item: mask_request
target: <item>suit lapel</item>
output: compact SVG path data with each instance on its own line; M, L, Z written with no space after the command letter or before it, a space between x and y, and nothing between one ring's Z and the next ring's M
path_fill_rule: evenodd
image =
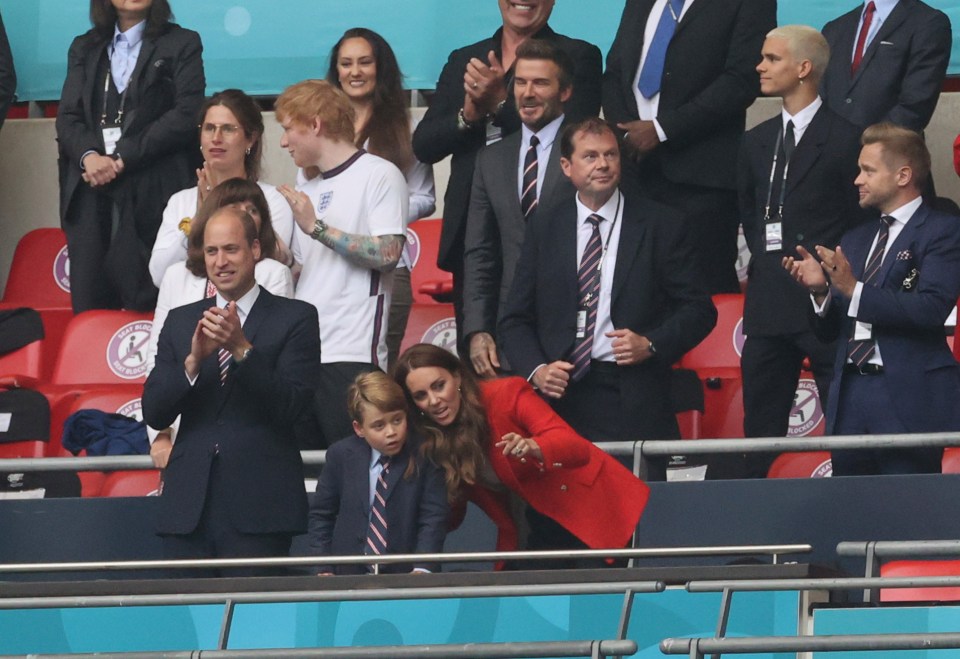
M406 447L392 459L389 471L385 477L387 488L384 501L389 502L402 478L407 466L409 457L409 453Z
M352 491L352 495L345 494L344 499L348 500L352 498L360 503L359 514L363 515L365 530L367 525L366 521L370 513L370 494L369 485L371 450L366 441L358 437L353 437L346 441L351 441L353 445L346 460L346 472L344 482L347 489Z
M504 163L500 173L502 189L508 200L509 205L512 211L518 217L523 218L517 184L517 175L520 163L521 140L522 130L503 139Z
M143 81L148 63L152 60L153 53L156 48L155 40L144 37L134 70L130 78L128 97L126 105L129 109L128 111L129 125L133 124Z
M674 34L674 38L684 30L687 25L693 20L697 20L697 17L711 2L697 1L692 4L677 24Z
M101 109L93 107L93 97L96 90L102 90L104 80L103 76L98 79L98 68L101 58L106 57L106 50L109 40L99 40L95 46L91 49L89 58L85 64L85 71L86 79L93 82L87 85L83 92L87 115L89 120L95 125L99 126L100 121ZM107 56L107 65L109 68L109 59Z
M925 205L921 205L900 232L895 241L888 245L879 273L879 280L881 286L886 284L887 278L897 259L896 255L911 245L917 232L920 231L927 217L929 210Z
M645 26L647 22L655 0L641 0L638 12L638 20L633 32L635 38L622 40L626 52L623 57L622 80L628 89L632 89L634 79L640 60L643 46Z
M552 241L547 244L551 247L540 258L550 261L556 261L556 266L548 269L549 274L559 273L559 281L550 286L558 285L557 289L562 295L561 300L572 300L572 304L575 308L577 304L579 262L577 256L577 234L578 228L576 204L563 204L564 211L548 221L546 216L541 216L537 221L551 225L545 228Z
M805 131L792 156L789 165L787 185L787 192L791 191L803 178L820 156L826 142L828 131L828 124L826 118L825 105L818 110L810 124Z
M851 88L855 85L864 71L867 67L879 48L882 41L887 40L894 31L898 28L909 15L911 9L907 0L901 0L896 5L882 25L864 52L861 63L851 81ZM853 32L857 31L856 24ZM852 53L852 43L850 52Z
M624 283L635 260L645 232L645 226L641 219L633 215L629 203L625 202L615 265L613 284L611 294L611 311L624 287Z
M552 199L555 193L557 187L562 180L563 175L560 166L560 145L561 135L566 125L564 122L559 128L557 136L552 144L548 159L541 192L539 199Z

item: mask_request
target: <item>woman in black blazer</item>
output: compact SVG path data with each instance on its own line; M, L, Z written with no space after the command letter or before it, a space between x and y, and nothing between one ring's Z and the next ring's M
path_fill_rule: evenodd
M200 35L173 24L169 0L90 0L90 15L93 28L72 42L56 126L59 149L60 212L71 261L71 294L75 312L98 308L123 308L142 311L153 309L157 293L146 267L167 198L190 184L198 160L196 119L205 91ZM115 52L123 52L129 43L128 57L114 57Z

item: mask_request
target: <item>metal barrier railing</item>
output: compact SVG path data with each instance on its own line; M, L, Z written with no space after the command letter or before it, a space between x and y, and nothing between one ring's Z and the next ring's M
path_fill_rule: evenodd
M813 591L830 591L864 589L865 592L887 588L960 587L960 577L859 577L849 578L706 580L687 582L686 591L694 593L722 592L716 635L712 638L682 639L666 639L661 642L661 650L667 654L688 654L691 658L702 659L704 653L712 653L716 659L724 652L734 653L835 651L881 649L923 649L925 645L908 645L923 638L942 637L946 643L960 642L960 634L892 635L871 635L808 637L755 637L751 639L731 639L725 637L734 592ZM908 646L876 647L869 645L855 647L858 642L871 643L870 639L886 640L891 637L903 637ZM738 643L739 641L762 641L769 644ZM838 642L832 645L824 639L834 639ZM954 648L960 646L948 644L942 648ZM816 645L804 645L808 641Z
M719 658L723 653L736 654L747 654L789 652L800 653L813 652L927 650L960 648L960 633L916 633L912 634L881 634L810 636L766 636L747 638L667 638L660 642L661 653L672 655L686 655L693 659L703 659L706 653Z
M331 659L380 659L385 656L394 659L505 659L563 657L587 657L593 659L604 659L611 656L628 656L637 653L637 644L631 640L589 640L579 641L484 643L429 645L313 648L309 649L208 650L173 652L103 653L89 654L51 655L42 654L16 655L25 659L122 659L313 659L319 656Z
M647 475L649 459L674 455L699 455L737 453L780 453L869 448L878 450L924 447L960 447L960 433L921 433L917 434L858 435L798 438L773 437L768 438L621 441L617 442L598 442L597 446L612 455L633 458L634 473L643 476ZM22 472L143 470L154 468L149 456L108 456L104 457L54 457L0 460L0 473ZM308 466L322 466L325 461L325 451L302 451L303 463Z
M887 558L898 557L902 558L923 556L930 557L936 556L940 557L949 556L960 558L960 540L935 540L931 541L878 541L856 542L842 542L837 544L837 555L844 557L864 557L864 576L869 578L879 574L881 558ZM866 589L863 594L864 601L868 603L879 601L879 589Z
M781 555L809 553L814 549L810 544L781 544L777 545L747 545L621 549L516 551L506 552L454 552L430 554L392 554L374 557L360 555L214 559L109 561L0 564L0 573L78 572L135 570L249 567L283 567L312 566L322 563L326 565L367 565L423 562L434 563L550 560L622 558L666 558L757 555L771 556L775 564Z

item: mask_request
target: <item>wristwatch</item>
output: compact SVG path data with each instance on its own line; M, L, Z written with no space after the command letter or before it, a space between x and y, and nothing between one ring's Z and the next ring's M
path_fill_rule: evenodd
M650 353L656 355L657 351L654 345L651 341L648 340L648 348L647 348Z
M311 233L311 237L315 240L319 241L324 232L327 230L327 225L321 219L317 219L315 223L313 232Z
M243 363L247 358L253 347L249 347L244 350L241 356L238 360L235 360L235 363L238 364Z
M458 111L457 118L457 127L460 131L464 131L472 129L476 127L475 123L467 121L464 112L464 108L462 108Z

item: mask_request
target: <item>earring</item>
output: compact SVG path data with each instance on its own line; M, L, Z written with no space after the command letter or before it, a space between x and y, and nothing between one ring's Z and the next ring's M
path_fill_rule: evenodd
M247 147L245 151L246 156L247 155L250 155L251 151L251 148L249 147Z
M458 393L462 393L461 387L459 385L458 388Z
M799 77L799 84L802 85L804 84L804 79L803 77Z

